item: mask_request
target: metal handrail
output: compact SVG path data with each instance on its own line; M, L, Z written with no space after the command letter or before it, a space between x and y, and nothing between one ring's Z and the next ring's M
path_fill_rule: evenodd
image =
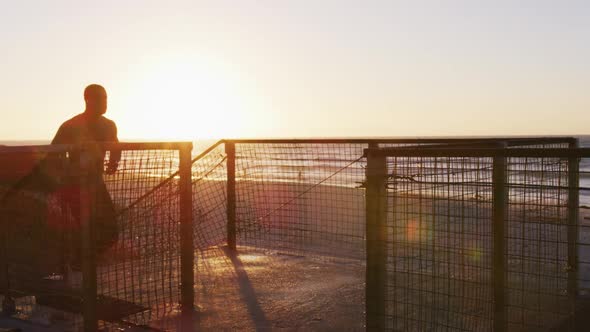
M533 158L590 158L590 148L548 148L544 149L534 148L514 148L510 149L500 148L479 148L475 147L455 148L449 148L443 147L435 149L419 149L397 148L368 148L363 150L366 157L369 154L380 156L401 157L509 157L524 158L528 157Z
M114 149L131 151L129 150L177 150L193 142L105 142L103 143L68 144L31 145L27 146L0 146L0 153L41 153L64 152L82 149L87 146L100 146L108 150Z
M290 139L274 138L252 139L223 139L222 142L232 142L238 144L282 144L354 144L367 144L372 143L395 144L418 144L423 143L438 144L461 143L484 143L504 141L509 146L516 146L546 144L573 143L577 140L573 137L481 137L459 138L434 138L426 137L424 138L298 138Z
M437 144L458 144L462 143L471 144L497 142L502 141L506 142L508 146L516 146L546 144L573 143L577 140L573 137L504 137L492 138L488 137L476 138L427 138L308 138L286 139L269 138L257 139L220 139L204 151L205 154L221 144L228 142L239 144L342 144L367 144L372 143L395 144L418 144L422 143ZM178 149L189 142L108 142L106 143L95 143L107 149L111 149L116 148L120 150L139 150ZM58 144L58 145L49 144L47 145L7 146L0 146L0 153L39 153L62 152L82 147L85 145Z

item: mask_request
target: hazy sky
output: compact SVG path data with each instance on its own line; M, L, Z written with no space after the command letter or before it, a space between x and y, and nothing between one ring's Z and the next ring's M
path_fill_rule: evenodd
M25 1L0 0L0 139L50 139L62 121L84 110L82 90L88 83L103 83L109 94L108 116L118 122L120 138L172 139L217 136L392 136L546 134L590 134L590 1L439 1L320 1L239 1L138 1Z

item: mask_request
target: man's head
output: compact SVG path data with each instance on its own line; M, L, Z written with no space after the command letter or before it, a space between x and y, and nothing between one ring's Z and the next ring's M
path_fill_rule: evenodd
M86 105L86 112L95 115L101 115L105 113L107 109L107 94L105 88L100 85L96 84L91 84L86 87L84 91L84 97Z

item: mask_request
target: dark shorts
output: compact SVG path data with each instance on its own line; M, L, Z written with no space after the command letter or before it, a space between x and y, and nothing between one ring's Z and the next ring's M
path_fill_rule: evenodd
M82 249L82 226L81 219L82 207L91 208L87 213L92 224L91 231L97 256L100 255L115 244L118 238L118 231L117 218L115 208L104 182L99 181L93 198L88 189L76 183L66 185L59 188L55 193L58 202L61 206L59 216L48 218L48 224L50 228L59 230L63 232L65 239L64 248L67 259L73 266L80 266Z

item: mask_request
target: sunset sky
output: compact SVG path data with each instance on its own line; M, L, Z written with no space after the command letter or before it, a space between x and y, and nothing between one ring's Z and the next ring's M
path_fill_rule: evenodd
M82 91L88 83L104 84L109 94L109 109L106 116L118 122L120 138L158 140L224 137L429 136L452 135L521 135L590 134L590 1L437 1L347 1L343 0L253 1L240 0L188 1L107 0L103 1L0 1L0 124L1 140L51 139L61 122L84 110Z

